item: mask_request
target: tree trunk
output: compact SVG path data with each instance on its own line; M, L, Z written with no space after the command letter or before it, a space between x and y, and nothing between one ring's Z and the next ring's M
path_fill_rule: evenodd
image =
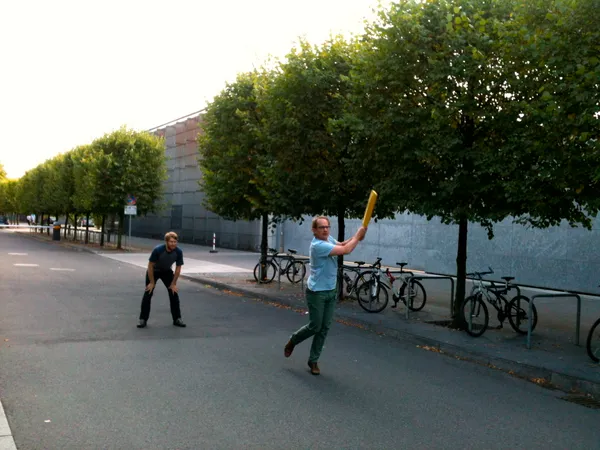
M74 234L73 241L76 241L77 239L77 224L78 216L75 212L74 217Z
M69 213L65 213L65 222L64 226L65 226L63 233L63 239L67 240L67 232L69 220Z
M104 245L104 239L105 227L105 223L106 215L103 214L102 216L101 229L100 246L103 247Z
M107 235L107 243L110 243L111 239L111 233L114 233L115 229L115 216L116 215L112 214L110 216L110 224L109 229Z
M345 208L339 208L337 216L338 228L338 235L337 239L341 244L345 239ZM343 270L344 256L339 254L338 259L338 268L337 285L338 287L343 286ZM338 289L338 301L342 301L344 296L343 289Z
M40 214L40 218L39 225L42 226L43 226L44 217L44 213L42 213ZM41 228L39 230L41 234L43 234L45 229Z
M86 227L85 236L85 244L87 245L89 242L89 216L90 218L89 212L86 216L86 224L85 229Z
M457 274L453 313L453 321L450 327L457 328L462 328L462 318L460 313L462 304L465 297L466 287L466 273L468 220L465 216L459 219L459 230L457 256L456 260L457 266Z
M262 216L261 231L260 259L259 280L264 280L267 275L267 265L268 243L268 214L264 213Z
M122 211L119 214L119 227L117 239L117 249L121 250L122 248L122 237L124 226L124 210L120 210Z

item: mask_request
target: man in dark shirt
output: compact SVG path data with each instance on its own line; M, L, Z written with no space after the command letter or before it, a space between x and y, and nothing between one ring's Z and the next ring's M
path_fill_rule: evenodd
M178 243L178 237L176 233L172 232L165 233L165 244L158 245L151 253L146 274L146 286L141 306L141 311L137 327L142 328L146 327L150 312L151 300L155 286L156 280L160 279L167 288L170 302L170 307L173 321L173 325L180 327L187 327L181 318L180 305L178 290L176 283L179 277L183 263L183 253L181 249L177 247ZM174 262L176 266L175 274L171 268Z

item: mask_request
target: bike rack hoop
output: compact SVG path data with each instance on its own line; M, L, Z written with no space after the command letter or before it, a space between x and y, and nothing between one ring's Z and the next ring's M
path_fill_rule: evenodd
M535 298L576 298L577 302L576 329L575 344L579 346L580 323L581 315L581 298L579 294L573 293L565 293L561 294L537 294L531 297L529 302L528 313L528 325L527 338L526 340L528 349L531 349L532 320L532 311Z
M442 280L445 279L450 280L451 287L450 298L451 298L450 305L450 312L453 317L454 305L454 300L455 284L453 276L416 276L412 275L408 280L409 286L414 280L421 281L428 279ZM406 307L406 319L410 318L409 317L409 309L407 304Z
M394 274L410 274L412 277L414 274L414 272L406 270L401 271L397 270L389 270L389 273Z

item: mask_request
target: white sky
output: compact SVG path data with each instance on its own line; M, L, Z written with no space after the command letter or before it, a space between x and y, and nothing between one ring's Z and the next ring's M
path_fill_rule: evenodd
M0 0L0 127L2 134L0 145L0 160L10 178L17 178L47 159L93 140L124 125L140 130L145 130L201 109L239 73L261 65L269 55L283 57L294 45L300 35L315 43L323 43L331 33L361 33L364 18L372 19L377 0L213 0L95 0Z

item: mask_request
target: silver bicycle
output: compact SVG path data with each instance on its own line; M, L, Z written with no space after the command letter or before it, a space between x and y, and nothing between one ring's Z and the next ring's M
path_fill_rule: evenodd
M489 286L484 285L482 276L494 273L490 266L488 272L474 272L466 275L475 279L475 284L470 294L463 302L461 310L468 334L475 337L481 336L488 329L489 315L484 299L497 311L500 324L498 328L502 328L504 321L507 317L511 326L518 334L527 334L528 322L528 310L530 299L525 296L518 294L509 301L505 296L511 289L517 289L516 285L509 283L515 277L501 277L505 282L503 287L497 285L491 280ZM537 323L537 311L535 305L532 305L532 331Z

